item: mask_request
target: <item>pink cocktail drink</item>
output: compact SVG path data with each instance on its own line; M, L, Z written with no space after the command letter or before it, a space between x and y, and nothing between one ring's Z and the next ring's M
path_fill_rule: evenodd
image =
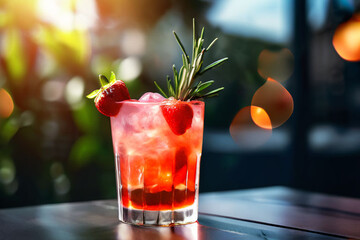
M129 92L124 82L116 77L113 71L109 79L100 73L99 78L101 88L91 92L87 97L94 100L95 105L99 112L111 118L111 125L116 167L116 173L119 213L119 219L124 222L142 225L161 225L165 226L195 222L198 216L198 186L204 122L204 102L196 101L216 96L225 88L208 89L215 81L199 81L197 77L225 62L227 57L218 60L206 66L202 65L204 56L218 39L216 38L205 48L204 43L204 27L198 39L195 29L195 21L193 18L193 41L192 58L187 54L177 34L173 31L174 36L182 51L183 65L179 68L173 65L173 78L167 76L167 91L162 89L155 81L154 84L162 95L158 93L147 92L138 100L131 100Z
M111 126L116 166L117 188L119 204L119 220L137 224L166 225L193 222L197 220L199 169L202 148L204 113L204 103L200 101L186 102L193 109L193 115L191 126L184 134L178 135L171 130L161 110L162 102L122 101L119 113L111 118Z

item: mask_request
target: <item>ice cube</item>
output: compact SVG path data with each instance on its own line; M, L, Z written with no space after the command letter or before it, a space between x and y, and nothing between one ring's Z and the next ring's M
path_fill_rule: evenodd
M160 102L166 99L158 93L148 92L147 92L143 94L139 100L141 102Z

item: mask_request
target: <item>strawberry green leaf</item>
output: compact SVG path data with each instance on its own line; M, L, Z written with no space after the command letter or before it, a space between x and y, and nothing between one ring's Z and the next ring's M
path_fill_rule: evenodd
M110 81L111 83L116 81L116 76L114 72L113 71L111 72Z
M104 75L100 74L99 77L100 83L102 87L108 84L109 82L109 81Z
M96 89L98 90L95 90L86 96L86 97L90 99L95 98L100 91L100 89Z

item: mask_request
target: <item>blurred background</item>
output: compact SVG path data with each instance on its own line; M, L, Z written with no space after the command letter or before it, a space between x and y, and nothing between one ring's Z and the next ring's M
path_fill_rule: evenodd
M84 97L99 86L98 75L102 73L109 76L111 70L127 83L132 98L138 98L146 91L156 91L153 80L165 87L166 75L171 74L171 65L181 66L181 52L172 34L172 30L176 31L187 49L191 49L192 19L195 16L198 29L205 25L205 46L216 37L220 38L206 57L204 65L223 57L230 57L228 62L200 78L206 80L215 80L215 87L226 87L220 96L206 101L205 129L200 179L200 192L218 191L280 185L344 196L360 197L360 24L360 0L258 0L248 1L226 0L133 0L0 0L0 208L70 201L79 201L116 198L113 152L109 119L97 111L92 100Z

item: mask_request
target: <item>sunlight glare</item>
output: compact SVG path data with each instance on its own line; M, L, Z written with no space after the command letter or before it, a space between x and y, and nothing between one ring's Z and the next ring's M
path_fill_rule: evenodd
M97 17L96 12L96 6L94 0L39 0L38 5L38 15L42 20L51 24L62 30L70 31L76 29L82 29L82 30L90 28L94 26Z

